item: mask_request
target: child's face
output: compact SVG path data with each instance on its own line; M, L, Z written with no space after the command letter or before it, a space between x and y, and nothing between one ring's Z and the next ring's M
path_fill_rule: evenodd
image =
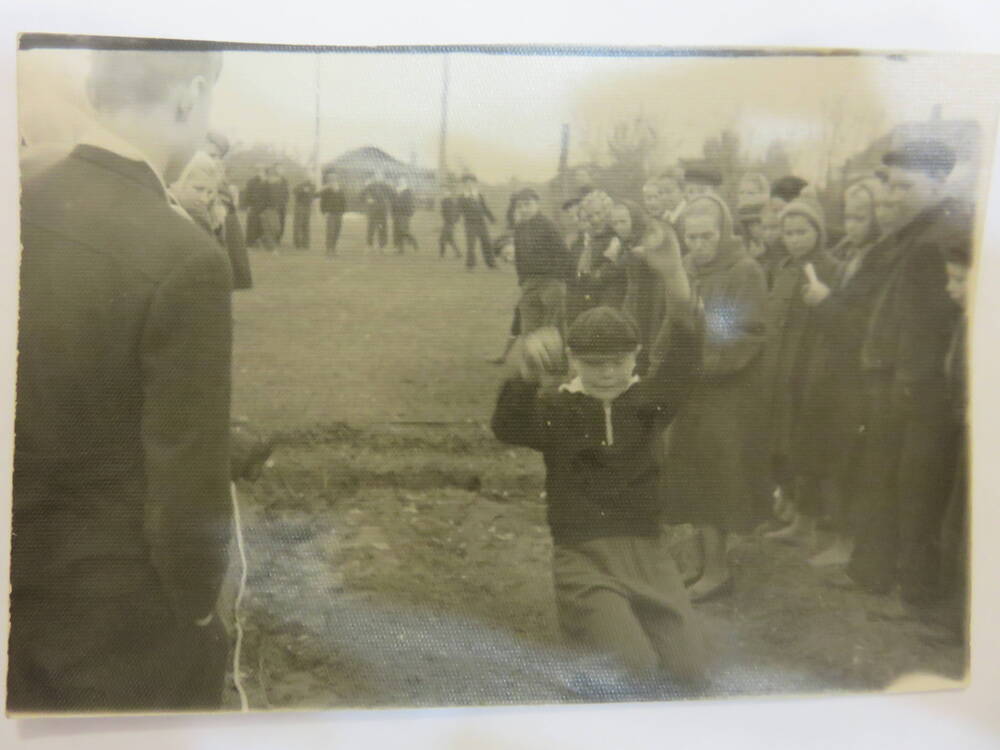
M712 261L716 256L721 238L721 234L717 219L707 215L695 215L687 218L684 223L684 238L688 253L696 264L703 265Z
M690 201L702 195L710 193L711 189L708 185L687 183L685 186L684 191L685 198Z
M540 205L538 201L533 199L519 200L515 206L515 214L514 212L515 223L521 223L529 220L533 218L539 213Z
M606 355L586 355L578 356L569 351L568 356L571 366L579 376L586 394L603 401L611 401L623 393L629 386L635 369L637 356L639 352L638 348L633 351Z
M188 178L173 188L174 198L188 211L193 213L204 212L211 202L215 194L216 187L208 177L203 175L196 175Z
M863 244L869 236L874 218L871 204L866 199L847 199L845 207L844 224L845 232L850 242L856 246Z
M642 190L643 204L649 214L655 217L660 217L667 209L666 201L664 199L664 195L659 186L656 182L649 182L644 185Z
M604 231L608 226L610 218L608 210L602 205L596 204L581 206L580 214L583 226L587 229L596 234Z
M684 199L685 196L683 187L676 181L672 179L665 179L660 181L659 188L661 199L664 205L664 210L673 211Z
M622 239L627 239L631 236L632 228L632 221L630 211L624 206L616 206L612 211L611 225L613 230L618 237Z
M765 214L760 225L761 239L768 248L772 249L778 246L782 237L782 228L780 220L776 213L770 212Z
M802 257L814 251L816 248L819 237L819 231L806 217L794 214L786 217L782 223L784 243L792 257Z
M949 296L960 306L964 309L966 306L966 300L968 269L966 266L955 263L949 262L946 265L947 277L946 290Z
M762 188L762 184L755 180L742 180L739 186L738 193L739 204L749 204L761 201L768 197Z

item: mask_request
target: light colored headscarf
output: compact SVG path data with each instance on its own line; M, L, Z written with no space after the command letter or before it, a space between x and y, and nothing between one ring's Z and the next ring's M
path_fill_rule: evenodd
M791 216L801 216L807 219L816 229L818 234L816 246L813 251L824 249L827 241L826 224L824 213L819 203L807 197L800 196L786 206L780 216L782 221Z

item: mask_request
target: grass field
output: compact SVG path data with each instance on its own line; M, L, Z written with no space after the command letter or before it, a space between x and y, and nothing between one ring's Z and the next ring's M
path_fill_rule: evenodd
M541 461L536 455L497 444L486 428L502 369L485 362L503 346L517 293L513 269L466 271L461 260L438 258L435 217L419 213L414 225L422 251L401 256L363 253L363 221L354 215L346 223L338 258L324 258L320 222L314 219L313 248L304 253L283 247L280 255L252 253L255 288L235 295L236 328L234 410L263 432L277 432L284 438L259 482L240 486L250 571L245 610L247 633L241 672L254 707L383 706L552 702L625 697L616 676L558 644L549 561L551 544L544 522ZM732 552L737 587L733 597L700 606L716 658L711 696L879 689L915 670L959 679L965 652L917 621L888 619L881 599L828 587L823 573L805 565L805 552L752 538L739 539ZM671 530L681 567L691 565L689 533Z

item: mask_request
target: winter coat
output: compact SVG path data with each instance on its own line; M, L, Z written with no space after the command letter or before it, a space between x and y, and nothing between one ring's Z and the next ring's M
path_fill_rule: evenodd
M761 394L766 326L767 289L764 274L755 261L746 256L737 239L733 237L727 219L721 246L713 261L698 267L689 254L685 260L694 291L703 301L705 320L705 342L702 363L702 377L664 437L663 496L669 521L710 525L725 531L749 531L767 516L766 496L768 468L766 450L760 435L767 424Z

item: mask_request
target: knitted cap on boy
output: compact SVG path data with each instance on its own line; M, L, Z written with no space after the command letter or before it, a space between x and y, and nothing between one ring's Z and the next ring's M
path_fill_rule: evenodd
M570 328L567 337L567 347L576 355L602 355L621 354L634 351L639 344L638 330L631 318L615 309L607 306L601 306L590 309L578 316Z

